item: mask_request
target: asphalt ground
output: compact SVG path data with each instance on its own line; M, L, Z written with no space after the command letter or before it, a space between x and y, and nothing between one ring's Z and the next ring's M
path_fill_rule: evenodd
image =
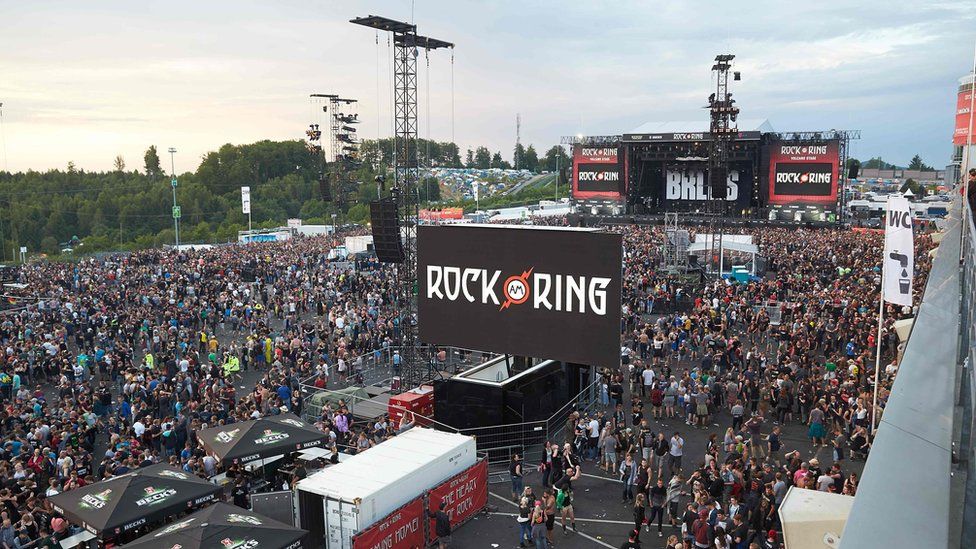
M553 534L554 546L567 549L606 547L616 549L625 541L633 526L632 503L622 503L622 485L617 476L606 473L594 461L583 461L581 478L574 482L574 509L577 519L578 531L569 530L564 536L558 516ZM467 549L486 549L518 547L519 529L516 519L518 509L511 497L511 485L505 482L489 484L488 512L457 528L452 537L452 547ZM711 434L717 434L720 444L732 420L725 407L712 417L706 428L697 428L687 425L683 418L652 420L650 416L651 407L645 398L645 414L652 430L664 432L668 439L677 430L684 439L683 469L686 477L703 463L708 439ZM813 447L807 436L807 426L796 418L782 428L783 455L798 449L805 461L816 457L823 467L828 467L833 463L831 447ZM656 524L647 532L642 530L640 537L642 549L665 547L669 534L681 535L679 528L673 528L664 520L663 537L657 537ZM524 476L524 485L532 486L534 494L541 495L543 489L541 473L533 470ZM860 476L864 462L844 459L841 469L846 473L855 472ZM625 382L624 404L629 417L630 392ZM768 417L761 433L767 435L774 425ZM679 509L683 510L692 497L681 498ZM691 365L683 361L675 370L679 371ZM670 477L665 465L664 477L667 481Z

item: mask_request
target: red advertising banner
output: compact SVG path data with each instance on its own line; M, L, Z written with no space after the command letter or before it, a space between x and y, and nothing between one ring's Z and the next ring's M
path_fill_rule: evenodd
M819 143L796 143L777 141L769 144L769 205L819 205L829 209L832 205L836 205L840 173L839 166L839 142L835 140Z
M967 129L970 125L971 118L970 111L972 104L972 91L969 89L958 93L954 132L953 135L953 144L958 145L965 145L968 137ZM969 130L974 133L974 137L976 137L976 132L973 131L976 129L976 117L973 117L974 127Z
M380 521L353 537L353 549L421 549L425 547L423 524L424 506L423 497L418 497L392 513Z
M467 520L486 506L488 494L487 481L487 460L482 460L475 465L431 490L428 495L428 510L436 511L442 501L446 503L445 512L450 518L452 529ZM429 526L430 543L436 541L435 521L431 518Z
M623 180L626 173L626 164L622 156L620 147L615 145L584 145L576 144L573 150L573 175L572 188L574 198L603 198L620 199L625 191L626 186Z
M428 220L432 221L437 220L458 220L463 219L463 208L443 208L434 210L422 209L419 212L420 218L424 220Z

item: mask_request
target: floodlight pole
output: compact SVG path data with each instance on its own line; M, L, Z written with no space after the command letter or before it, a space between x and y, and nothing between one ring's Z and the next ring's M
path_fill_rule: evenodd
M171 156L171 181L173 201L173 208L172 212L174 223L175 241L175 245L178 249L180 245L179 228L179 220L181 216L181 213L178 209L176 193L176 189L178 184L177 178L175 172L175 153L177 152L174 147L170 147L168 150Z

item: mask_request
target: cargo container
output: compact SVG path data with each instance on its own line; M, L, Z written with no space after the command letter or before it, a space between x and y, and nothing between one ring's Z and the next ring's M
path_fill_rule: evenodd
M398 425L404 411L408 411L415 414L416 424L423 426L429 424L429 418L433 418L434 412L434 396L433 387L428 385L421 386L401 394L392 396L389 401L388 411L390 422L394 425Z
M296 490L301 527L309 531L309 539L314 547L324 547L328 549L352 549L352 537L407 503L446 480L474 465L476 461L476 445L473 437L415 427L343 462L320 471L299 482Z

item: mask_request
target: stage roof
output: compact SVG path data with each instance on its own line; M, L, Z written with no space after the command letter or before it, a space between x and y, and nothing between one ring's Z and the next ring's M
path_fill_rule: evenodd
M624 134L657 134L691 132L709 132L709 119L704 118L691 121L678 121L648 122ZM739 119L736 124L740 132L755 131L764 132L771 132L775 131L767 119Z

